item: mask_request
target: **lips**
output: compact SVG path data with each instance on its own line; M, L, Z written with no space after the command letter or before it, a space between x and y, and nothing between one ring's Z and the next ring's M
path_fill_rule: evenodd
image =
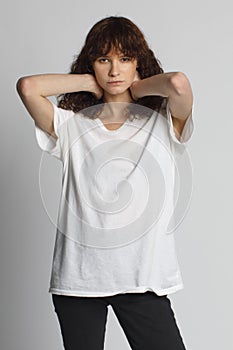
M109 81L108 84L115 84L122 83L124 81Z

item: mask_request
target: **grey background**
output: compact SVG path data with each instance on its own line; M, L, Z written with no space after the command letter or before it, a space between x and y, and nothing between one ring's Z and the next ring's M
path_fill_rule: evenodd
M183 71L189 78L194 92L195 130L188 147L191 155L194 172L192 200L188 213L176 233L177 252L185 288L170 297L187 350L206 349L228 349L232 348L232 234L232 180L233 176L232 157L233 114L232 99L232 64L233 60L232 39L232 2L224 0L220 2L202 1L191 2L183 1L144 1L140 3L120 1L115 2L103 1L94 5L88 2L68 1L64 2L30 1L23 0L19 3L6 2L1 12L1 169L1 221L0 264L1 274L0 293L1 349L8 350L46 349L55 350L63 348L57 319L53 309L48 289L55 234L55 227L49 217L42 201L39 182L40 164L42 154L36 142L33 121L17 95L15 87L17 79L21 76L43 73L67 73L74 55L80 50L89 29L101 18L111 15L122 15L130 18L140 27L154 52L161 62L165 71ZM58 193L61 177L61 163L51 157L46 162L46 172L42 175L50 193L50 207L58 207ZM108 318L105 345L106 350L126 350L130 347L110 307Z

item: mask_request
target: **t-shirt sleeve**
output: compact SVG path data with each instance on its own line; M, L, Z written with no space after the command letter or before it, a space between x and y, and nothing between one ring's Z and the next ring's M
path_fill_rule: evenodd
M54 126L54 131L57 137L56 138L47 132L42 129L34 122L36 139L39 146L42 150L46 152L60 160L64 159L63 158L62 149L63 149L64 139L66 137L67 129L66 125L69 118L73 116L74 112L71 110L66 110L58 107L52 102L54 113L54 118L53 122Z
M188 117L187 118L181 134L179 138L176 135L174 129L173 121L171 115L170 108L169 110L168 100L167 100L165 108L166 110L166 116L168 124L169 132L169 134L172 140L173 141L178 144L185 144L190 140L194 130L193 111L193 106L191 111Z

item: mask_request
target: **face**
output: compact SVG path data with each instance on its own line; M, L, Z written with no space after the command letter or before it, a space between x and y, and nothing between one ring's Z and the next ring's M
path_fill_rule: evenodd
M117 53L112 50L105 56L101 56L96 59L93 64L93 68L95 73L95 77L98 83L104 91L105 100L115 96L120 96L124 99L130 100L129 99L130 94L128 89L133 81L135 76L137 65L137 60L123 55L121 52Z

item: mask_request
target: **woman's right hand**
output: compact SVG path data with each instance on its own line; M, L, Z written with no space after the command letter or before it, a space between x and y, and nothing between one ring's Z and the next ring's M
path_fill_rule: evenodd
M86 90L90 92L98 99L100 99L103 95L103 90L97 82L94 76L90 74L87 74L89 81L88 86L88 90Z

